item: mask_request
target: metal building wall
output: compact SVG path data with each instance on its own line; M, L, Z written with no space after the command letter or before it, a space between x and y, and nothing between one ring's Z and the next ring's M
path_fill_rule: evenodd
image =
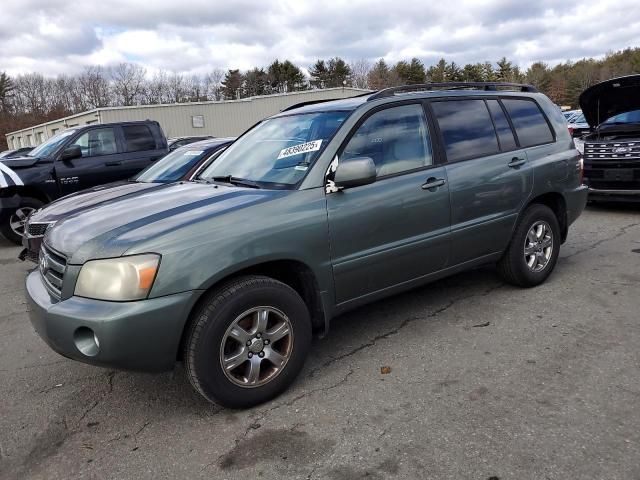
M297 103L317 100L347 98L367 91L348 87L317 90L312 90L282 94L263 96L231 101L204 102L148 106L114 107L92 110L6 134L9 149L26 146L29 138L33 147L66 128L94 123L106 123L149 119L158 121L167 137L194 135L212 135L218 137L237 136L259 121L287 107ZM204 126L200 128L193 126L193 116L203 118Z

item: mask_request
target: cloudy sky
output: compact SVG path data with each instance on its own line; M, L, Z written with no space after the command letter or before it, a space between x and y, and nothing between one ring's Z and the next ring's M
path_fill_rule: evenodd
M421 1L411 0L324 0L319 2L307 0L286 1L232 0L3 0L0 16L0 70L15 74L36 71L49 75L78 72L90 64L109 65L124 61L139 62L151 73L160 69L185 73L203 73L215 68L247 68L266 65L275 58L288 58L302 67L309 67L316 59L338 56L351 60L384 58L392 62L417 56L429 66L442 57L461 63L492 60L505 56L525 68L533 61L542 60L552 64L569 59L603 55L609 51L640 45L640 11L637 0L524 1L496 0Z

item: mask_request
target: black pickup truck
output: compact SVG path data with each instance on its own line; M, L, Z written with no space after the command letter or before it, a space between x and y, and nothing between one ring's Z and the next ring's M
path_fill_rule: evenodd
M129 178L136 174L167 153L167 140L158 122L157 121L127 122L90 125L68 129L54 136L34 149L26 156L0 160L0 233L15 244L20 244L26 219L33 211L58 198L87 188Z

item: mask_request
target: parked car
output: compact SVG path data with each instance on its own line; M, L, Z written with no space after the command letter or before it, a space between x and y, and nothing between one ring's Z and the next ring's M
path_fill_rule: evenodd
M544 282L553 270L570 225L582 213L588 192L581 182L581 163L560 111L534 87L511 84L455 83L396 87L359 97L291 107L248 130L201 173L199 182L174 183L132 198L124 198L63 219L45 234L39 269L27 275L26 286L31 320L38 334L55 350L72 359L113 368L158 371L171 369L177 359L183 359L191 385L207 399L232 407L247 407L269 400L288 387L300 371L311 346L312 333L326 334L331 319L355 307L482 264L497 263L500 274L513 285L532 287Z
M214 138L215 137L209 136L185 136L183 137L176 137L168 139L168 148L170 152L178 148L188 144Z
M0 161L3 159L14 158L26 155L33 150L34 147L20 147L22 148L7 150L0 153Z
M233 142L236 138L219 138L194 143L178 148L130 179L88 189L62 198L33 213L26 222L22 242L25 248L18 257L22 260L30 260L37 263L42 240L47 230L64 217L74 215L80 212L93 209L99 205L106 205L120 198L131 197L143 192L149 192L171 182L193 180L203 168L207 166L228 146Z
M589 199L595 200L640 201L640 75L631 75L606 81L593 86L583 92L580 97L580 103L586 119L594 132L584 137L585 182L589 185Z
M58 198L90 187L128 178L134 175L167 153L166 139L159 124L154 121L142 121L91 125L68 129L54 136L31 151L28 156L8 159L0 161L0 233L16 244L21 244L25 221L33 211Z
M581 111L579 110L568 110L563 112L563 114L568 123L576 114L582 113L581 112Z
M585 118L584 114L581 112L575 115L569 120L568 124L568 128L571 135L575 138L580 138L584 135L590 132L590 127Z

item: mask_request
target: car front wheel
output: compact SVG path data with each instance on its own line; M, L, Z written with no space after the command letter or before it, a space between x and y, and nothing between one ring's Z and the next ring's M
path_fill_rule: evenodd
M40 208L44 203L35 198L21 197L19 207L5 214L0 225L0 232L5 238L14 243L20 245L24 234L25 225L28 218L33 212Z
M195 314L185 345L185 363L187 374L194 388L210 401L232 408L246 408L269 400L284 391L295 379L302 367L311 342L311 324L307 307L301 297L290 287L269 277L259 276L249 276L239 278L226 284L206 297Z

